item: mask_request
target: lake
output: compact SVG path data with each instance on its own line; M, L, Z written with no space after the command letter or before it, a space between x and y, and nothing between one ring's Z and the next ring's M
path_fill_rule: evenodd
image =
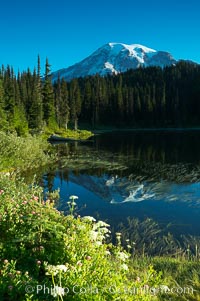
M77 201L77 213L81 215L89 215L108 222L114 227L122 223L127 225L127 218L138 219L141 223L148 218L154 221L163 229L169 229L176 238L183 235L194 236L200 236L200 130L141 130L139 131L116 131L99 134L84 142L70 142L54 145L58 152L59 164L55 169L44 175L44 184L46 190L60 189L60 201L58 205L58 209L65 212L68 210L67 203L70 195L75 195L79 197Z

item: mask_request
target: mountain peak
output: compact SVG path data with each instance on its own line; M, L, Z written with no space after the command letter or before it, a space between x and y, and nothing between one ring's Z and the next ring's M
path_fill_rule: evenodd
M140 44L130 44L130 45L128 44L112 42L113 43L108 43L111 48L116 47L118 45L120 45L126 49L133 51L134 50L140 50L148 53L149 52L156 52L156 50L149 48Z
M68 81L74 78L83 77L90 75L98 74L104 76L107 74L116 74L127 71L129 69L135 69L141 66L147 67L150 66L158 66L162 67L171 65L177 63L170 53L163 51L158 51L139 44L129 44L111 42L104 45L98 49L88 57L76 64L67 68L58 71L53 73L52 74L53 82L57 80L59 73L60 78L64 78Z

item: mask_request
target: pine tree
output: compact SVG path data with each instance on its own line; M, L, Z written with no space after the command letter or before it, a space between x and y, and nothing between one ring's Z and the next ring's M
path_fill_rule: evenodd
M79 86L78 81L77 79L73 79L70 85L70 97L71 119L74 125L74 130L77 130L78 128L78 118L81 111L81 97L80 90Z
M8 66L5 72L4 79L4 94L5 110L7 115L7 119L9 123L10 127L12 127L12 123L14 114L15 102L15 93L14 83L13 79L11 75L11 70L10 66Z
M69 97L69 95L66 81L63 79L62 78L61 85L61 96L60 100L61 100L60 106L60 110L61 126L65 128L66 130L68 127L68 125L70 117Z
M0 76L0 130L3 130L7 129L8 125L6 118L5 108L4 95L4 91L2 78Z
M43 112L42 99L41 86L41 82L40 75L39 77L37 73L36 75L36 71L34 71L33 75L31 99L31 103L29 111L29 126L32 130L33 129L41 130L43 125Z
M56 126L55 111L54 96L53 85L52 87L50 72L51 72L49 62L48 64L48 59L46 59L45 70L45 77L43 86L42 90L43 100L43 107L44 121L46 122L47 126L54 129Z

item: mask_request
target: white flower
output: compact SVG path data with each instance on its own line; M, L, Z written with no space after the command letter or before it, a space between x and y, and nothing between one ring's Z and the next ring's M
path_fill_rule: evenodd
M122 252L118 252L117 255L118 258L123 261L127 261L125 260L129 258L129 257L126 253Z
M82 224L78 225L77 224L77 229L82 230L86 230L86 225Z
M78 196L72 195L68 198L71 200L79 199L78 198Z
M122 269L128 271L129 270L127 265L123 263L121 266Z
M65 293L64 288L57 286L55 286L51 291L51 295L54 297L60 296L64 296Z
M107 255L111 255L110 251L106 250L105 253Z
M102 242L101 241L97 241L96 240L95 245L98 246L102 245Z
M63 265L57 265L56 267L58 270L66 272L68 270L67 266Z
M110 227L110 225L102 221L98 221L95 225L96 228L105 227Z
M83 220L93 222L97 221L96 220L94 217L90 216L85 216L81 219Z
M121 236L121 233L120 232L116 232L116 236L119 237Z
M48 264L47 269L46 275L54 275L54 276L58 274L59 271L56 266L50 265L49 266Z
M96 241L97 240L98 232L92 230L88 233L90 234L90 238L92 241Z
M51 265L49 265L48 264L47 269L46 275L55 275L53 276L57 275L60 271L66 272L68 269L66 265L55 265L57 266Z

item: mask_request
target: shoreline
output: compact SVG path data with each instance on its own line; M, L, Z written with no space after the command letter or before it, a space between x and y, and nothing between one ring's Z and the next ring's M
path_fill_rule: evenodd
M102 129L98 129L90 130L95 134L99 134L109 132L144 132L160 132L171 132L169 131L175 132L179 132L196 131L200 131L200 127L183 127L179 128L173 127L169 127L171 128L112 128Z

